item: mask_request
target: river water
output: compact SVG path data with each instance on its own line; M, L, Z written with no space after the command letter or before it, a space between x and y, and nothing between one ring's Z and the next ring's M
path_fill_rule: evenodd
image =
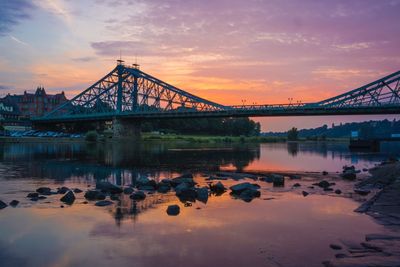
M145 176L158 181L164 178L173 178L182 173L193 173L198 184L207 184L203 174L221 170L256 171L282 171L301 172L304 177L299 182L307 186L307 172L327 171L333 173L340 171L343 165L354 165L359 169L368 168L391 156L399 157L399 143L383 143L380 152L350 152L344 143L332 143L218 144L160 143L139 143L87 144L83 143L63 144L25 143L0 145L0 200L8 203L15 198L21 202L16 208L8 207L0 211L0 266L219 266L321 266L321 261L333 258L336 252L328 246L333 243L362 241L366 233L381 233L387 230L366 215L353 212L360 204L347 194L338 195L316 192L304 198L301 189L292 190L293 181L288 181L284 188L275 188L264 182L259 182L262 196L248 203L231 197L228 192L220 196L210 196L207 203L196 202L187 207L176 198L174 193L147 195L146 199L135 204L125 194L113 206L95 207L93 201L85 204L83 194L76 194L77 198L73 205L61 208L60 195L54 195L36 202L28 200L25 195L41 186L79 188L83 190L94 187L98 180L107 180L119 185L129 185L139 177ZM179 204L182 210L178 216L167 216L166 207L172 204ZM222 182L228 187L239 182L228 179Z

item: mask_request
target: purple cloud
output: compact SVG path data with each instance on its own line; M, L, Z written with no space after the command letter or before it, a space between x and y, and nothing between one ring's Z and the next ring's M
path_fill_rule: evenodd
M8 1L0 1L0 36L3 36L10 32L12 27L17 24L22 20L30 18L30 11L35 7L30 1L26 0L16 0Z

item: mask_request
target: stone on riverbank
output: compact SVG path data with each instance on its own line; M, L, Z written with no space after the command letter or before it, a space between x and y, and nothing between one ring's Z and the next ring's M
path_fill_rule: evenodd
M3 209L7 207L8 205L4 202L0 200L0 209Z
M168 206L166 211L169 216L177 216L180 212L180 207L177 205L170 205Z
M112 201L106 200L102 200L97 202L96 201L95 206L103 207L104 206L108 206L114 204Z
M133 193L130 196L131 199L136 200L144 200L146 198L146 194L142 191L137 191Z
M123 192L123 190L119 187L107 181L101 181L96 183L96 189L100 190L105 193L115 194L119 194Z
M69 205L72 205L75 200L75 196L73 192L71 191L69 191L59 200Z
M197 194L196 189L195 189L188 184L186 183L181 183L175 188L176 192L176 196L183 202L187 201L194 202L197 196Z
M41 187L37 189L36 188L36 192L42 195L49 195L53 194L51 192L51 188L47 187Z
M329 181L323 180L318 183L312 184L315 185L316 185L320 187L326 189L324 188L328 188L332 185L328 182Z

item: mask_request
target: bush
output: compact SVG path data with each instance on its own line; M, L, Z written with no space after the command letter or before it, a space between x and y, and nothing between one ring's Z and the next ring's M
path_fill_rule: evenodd
M96 131L90 131L86 133L85 140L91 142L96 142L98 138L98 135Z
M289 141L293 141L298 140L298 132L297 128L294 127L287 132L287 137Z

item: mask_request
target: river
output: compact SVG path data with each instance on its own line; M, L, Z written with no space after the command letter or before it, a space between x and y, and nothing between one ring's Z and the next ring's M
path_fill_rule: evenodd
M321 262L334 256L337 251L332 250L328 245L345 241L358 242L363 239L366 233L382 233L387 230L367 215L352 212L361 204L345 193L340 195L315 191L305 198L301 191L313 181L306 173L340 172L343 165L355 165L358 170L369 168L391 156L399 157L400 143L383 143L380 152L350 152L345 143L328 143L218 144L165 143L161 142L125 143L99 144L71 143L28 143L0 144L0 200L8 203L15 198L21 202L16 208L8 207L0 211L0 252L1 266L202 266L321 266ZM98 207L92 202L86 203L82 193L76 194L77 198L73 205L60 205L60 195L52 195L43 200L31 201L25 196L43 185L55 189L64 186L85 190L95 187L96 181L105 180L121 186L128 186L141 176L159 181L164 178L172 178L184 173L192 173L199 184L206 185L206 175L220 170L247 172L260 171L293 172L301 173L302 189L293 189L294 181L288 180L284 187L276 188L266 182L260 182L261 197L248 202L232 198L228 192L220 196L211 195L206 204L198 201L186 206L178 200L173 192L148 194L145 200L134 204L128 195L123 195L112 206ZM167 216L166 207L172 204L179 204L182 210L178 216ZM232 180L221 181L228 187L240 182ZM344 183L343 191L350 190Z

